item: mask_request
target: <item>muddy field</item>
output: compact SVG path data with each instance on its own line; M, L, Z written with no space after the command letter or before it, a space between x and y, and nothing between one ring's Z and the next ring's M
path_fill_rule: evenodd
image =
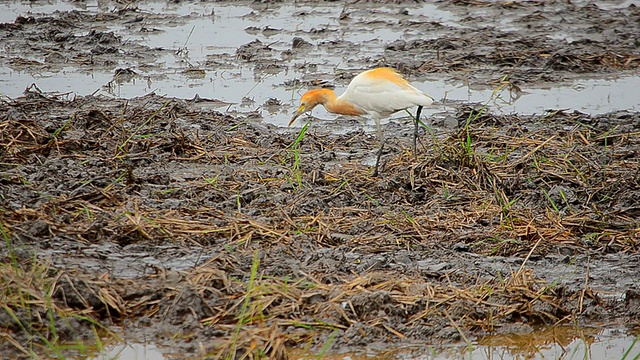
M599 115L555 108L536 115L495 113L484 103L467 103L438 94L426 128L422 128L417 157L413 157L411 119L403 116L383 125L388 139L379 178L370 176L378 139L356 118L327 116L332 120L301 118L299 126L311 121L307 129L283 127L301 91L315 85L344 87L357 72L375 66L393 66L412 80L444 78L496 90L496 97L519 96L522 88L588 77L638 75L640 8L630 2L610 2L605 9L595 2L543 1L502 2L446 1L428 5L457 15L466 26L454 26L415 12L422 2L355 2L341 8L334 25L305 30L272 26L246 29L247 34L275 32L291 40L274 44L254 40L196 66L184 65L189 75L250 65L256 73L307 69L305 77L292 77L279 85L298 95L293 99L271 98L245 111L226 111L215 98L174 98L153 94L127 99L97 94L48 93L32 85L19 97L4 97L0 103L0 206L2 228L0 302L1 352L16 357L81 356L101 350L97 338L156 344L170 358L262 357L285 358L291 349L307 349L315 353L363 352L393 355L396 345L417 356L441 344L474 343L488 334L528 334L542 325L611 326L636 334L640 327L640 112L622 108ZM138 76L142 68L163 72L157 58L181 50L151 47L106 29L115 24L130 33L160 31L186 19L142 10L145 3L108 2L95 9L25 14L0 26L0 64L16 71L61 72L69 66L88 71L113 71L113 84ZM370 45L341 40L340 30L367 31L380 28L404 28L407 36ZM338 4L303 2L296 15L302 23ZM254 9L246 16L261 18L290 2L241 3ZM338 73L322 70L337 66L316 55L324 53L348 54ZM355 51L373 46L378 52ZM191 12L185 18L208 16Z

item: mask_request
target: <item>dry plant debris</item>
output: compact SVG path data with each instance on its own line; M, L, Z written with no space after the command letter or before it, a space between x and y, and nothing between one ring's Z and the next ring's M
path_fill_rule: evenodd
M556 111L539 116L498 116L468 107L460 108L458 128L423 137L418 160L412 157L407 136L393 138L381 179L373 177L361 160L376 147L374 138L360 132L321 136L307 133L298 149L298 168L290 146L297 134L212 111L197 110L189 101L150 96L127 101L82 96L71 100L30 91L23 97L0 103L2 211L5 246L1 293L7 343L29 355L28 343L78 339L76 322L101 331L115 324L159 322L176 336L201 344L187 351L216 356L247 353L286 357L285 346L327 343L363 346L372 339L464 341L511 324L555 324L571 322L584 316L603 321L621 315L637 323L639 315L628 310L634 305L603 298L589 286L589 274L580 288L538 278L531 263L555 254L598 257L614 254L633 256L638 252L640 115L626 111L598 116ZM117 243L117 257L127 257L126 247L141 244L199 248L206 255L191 268L168 273L160 269L134 278L114 277L102 269L64 266L64 250L48 264L37 255L46 248L85 248L95 243ZM322 157L355 148L364 149L350 159L337 157L327 163ZM514 265L490 270L488 257L508 258ZM72 319L73 327L59 325ZM468 266L476 261L485 268Z

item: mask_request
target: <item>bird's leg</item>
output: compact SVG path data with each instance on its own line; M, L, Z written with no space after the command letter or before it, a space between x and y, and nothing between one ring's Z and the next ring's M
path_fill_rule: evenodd
M380 122L380 119L376 118L375 119L377 130L377 136L380 144L380 148L377 154L376 162L373 174L372 175L373 177L377 177L379 173L379 165L384 146L384 141L385 141Z
M419 128L419 120L421 111L423 107L424 106L418 106L415 119L414 118L415 126L414 133L413 146L414 154L414 158L417 158L417 140Z
M378 168L379 170L379 164L380 160L383 150L384 146L384 142L382 142L380 146L380 148L377 154L377 157L374 171L372 175L373 177L377 177L379 173Z

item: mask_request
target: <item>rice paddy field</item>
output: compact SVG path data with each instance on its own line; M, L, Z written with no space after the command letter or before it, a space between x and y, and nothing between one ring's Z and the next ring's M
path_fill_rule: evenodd
M424 1L358 1L346 3L314 1L35 1L0 3L0 175L0 351L4 358L293 359L303 358L364 359L545 359L550 358L637 359L640 355L640 86L638 41L640 9L633 1ZM357 73L378 66L391 66L437 100L425 113L414 157L412 117L400 112L382 125L387 138L379 177L371 177L379 142L368 119L332 115L320 109L286 127L302 93L313 87L331 87L340 93Z

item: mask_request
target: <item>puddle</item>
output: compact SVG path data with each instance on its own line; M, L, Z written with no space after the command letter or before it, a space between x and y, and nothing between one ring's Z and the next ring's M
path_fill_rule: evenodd
M588 79L576 80L566 85L546 88L523 88L521 94L512 94L507 90L503 91L495 100L490 102L490 107L495 111L504 113L533 114L540 114L549 109L559 109L576 110L590 114L601 114L617 110L629 110L636 111L640 110L640 103L634 89L640 88L640 76L630 76L612 79ZM420 88L434 88L433 93L446 94L447 100L480 103L484 104L492 97L493 89L473 90L468 86L452 84L430 82L419 84Z
M160 360L167 359L154 344L148 344L132 343L130 344L108 345L101 354L95 357L88 358L94 360Z
M171 245L161 246L148 246L132 244L121 249L116 245L109 243L93 244L82 248L81 254L76 255L62 244L54 249L41 249L38 255L43 258L54 258L58 254L64 254L64 260L53 264L60 267L84 268L96 271L108 271L111 276L132 279L155 273L164 269L170 269L174 271L185 271L194 268L208 259L213 255L205 253L200 249L195 248L187 249Z
M637 359L640 355L640 342L633 336L620 329L606 329L562 327L540 329L529 334L511 334L487 336L474 341L471 346L464 345L440 346L410 346L387 350L375 349L374 345L370 352L362 354L347 353L322 355L323 359L346 360L417 359L441 360L460 359L478 360L503 359L526 359L530 360L543 359ZM170 354L165 355L153 344L130 343L107 346L104 352L91 359L98 360L134 360L141 359L152 360L173 359ZM290 359L301 359L314 358L318 356L299 349L291 349L288 354Z
M12 98L19 96L29 85L34 84L43 91L85 95L97 94L126 98L142 96L154 92L160 95L188 99L196 96L220 100L219 107L230 112L258 111L265 121L280 126L287 126L290 115L302 91L284 85L294 79L323 80L333 84L336 69L353 69L350 52L332 52L331 41L354 43L359 52L367 53L372 59L384 55L385 45L397 39L411 40L438 37L440 29L426 33L403 25L398 14L403 7L391 5L369 12L349 12L349 8L313 4L297 5L231 5L227 4L144 2L136 5L142 14L159 14L174 15L169 22L162 16L150 17L139 25L109 23L105 27L129 41L150 47L171 50L170 54L157 57L152 65L141 62L137 64L120 60L117 67L130 67L138 74L122 81L112 81L114 72L67 67L57 71L27 71L0 64L0 94ZM541 113L548 109L573 109L592 114L604 113L616 110L638 110L639 104L633 90L640 87L640 76L629 76L617 79L585 79L549 88L522 88L524 94L515 100L504 96L489 105L497 112L526 114ZM261 69L254 64L231 60L232 66L218 63L218 58L235 59L237 48L257 39L272 49L271 53L276 66L280 56L291 49L292 38L301 34L310 42L320 44L294 55L288 66ZM0 5L3 22L11 22L19 15L74 10L93 13L113 11L111 7L92 2L81 3L59 1L37 2L28 1ZM476 86L442 81L417 81L413 83L436 98L485 103L491 96L493 89L476 89ZM443 9L433 3L406 9L410 19L417 18L456 27L467 26L463 16ZM356 29L341 25L340 15L344 10L364 25ZM312 70L298 66L309 58L319 61ZM606 6L616 9L628 6L629 1L618 1ZM315 111L320 118L335 118L319 109ZM511 31L515 23L505 18L501 20ZM336 84L338 93L344 89L348 79ZM270 99L275 99L278 106L265 106ZM431 113L443 110L434 106ZM388 26L380 26L380 22L388 22ZM200 71L189 73L194 68Z
M602 330L591 328L578 329L569 327L558 327L538 330L528 334L512 334L488 336L477 340L470 346L465 345L449 346L420 346L420 350L407 348L379 351L363 354L322 354L323 359L347 360L404 359L440 360L463 359L476 360L507 359L526 359L530 360L545 359L637 359L640 355L640 342L634 337L621 330L608 329ZM313 356L299 350L292 350L288 356L292 359L305 359Z
M468 359L516 359L520 358L527 359L623 359L628 350L626 358L633 359L640 356L640 345L635 337L628 334L623 329L606 329L584 328L578 329L571 327L559 327L542 329L526 335L511 334L491 336L477 340L477 345L471 350L462 351L458 353Z
M599 2L594 2L597 7L604 10L611 10L622 9L627 8L633 5L637 6L637 0L612 0L614 1ZM593 2L586 0L582 0L580 1L573 1L578 5L585 5Z
M372 349L371 353L361 354L344 353L340 354L323 354L322 359L335 360L418 359L441 360L460 359L481 360L488 359L526 359L531 360L544 359L637 359L640 355L640 342L634 337L621 330L610 329L602 330L591 328L556 327L538 330L528 334L510 334L489 336L477 340L470 346L463 345L453 346L420 346L420 350L408 347L391 350ZM177 358L169 354L165 355L153 344L132 343L107 346L103 353L93 358L95 360L160 360ZM303 359L314 358L318 356L299 349L291 349L288 354L290 359Z
M56 11L69 11L80 8L83 5L77 6L70 2L63 2L54 0L52 1L18 1L4 2L0 3L0 23L13 23L17 16L26 16L31 13L36 14L48 14L53 13Z

